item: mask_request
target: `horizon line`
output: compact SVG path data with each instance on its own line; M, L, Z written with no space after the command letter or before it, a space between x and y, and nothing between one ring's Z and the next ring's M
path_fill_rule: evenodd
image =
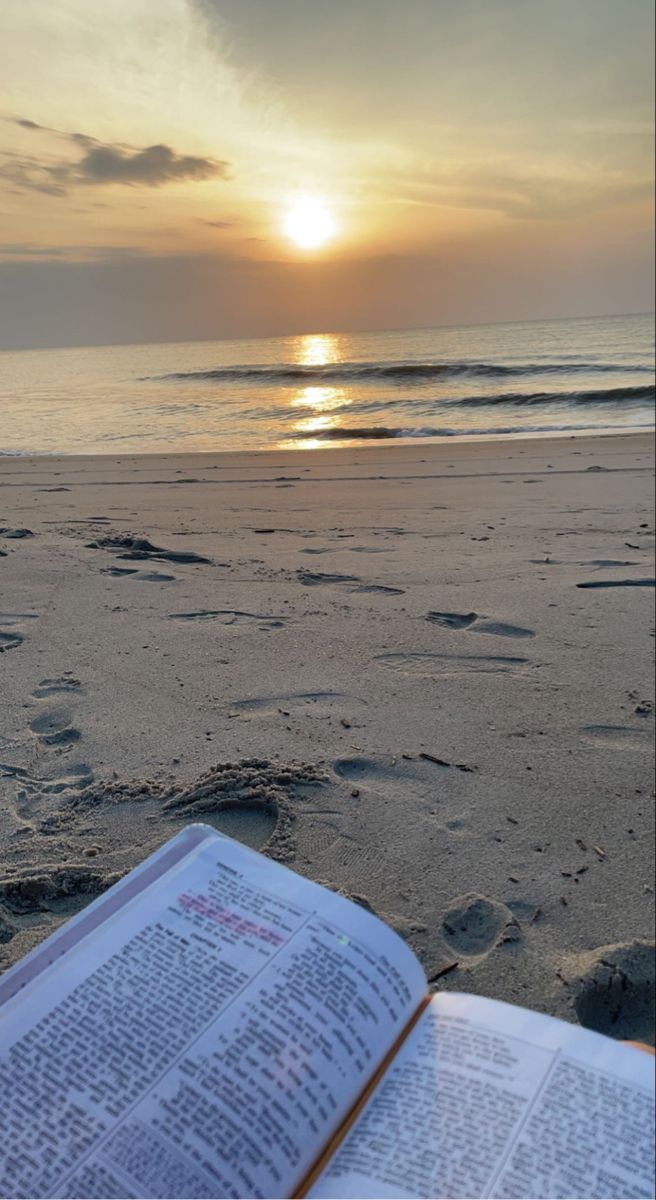
M0 347L0 354L15 354L39 352L53 352L63 350L83 350L172 345L189 345L219 342L267 341L306 337L353 337L418 332L436 332L442 330L459 330L500 327L511 325L541 324L593 320L621 320L633 317L656 317L656 309L620 313L595 313L549 317L520 318L489 321L432 325L414 325L380 328L291 331L277 334L245 334L228 337L170 338L155 340L122 342L68 343L57 345L43 345L11 347Z

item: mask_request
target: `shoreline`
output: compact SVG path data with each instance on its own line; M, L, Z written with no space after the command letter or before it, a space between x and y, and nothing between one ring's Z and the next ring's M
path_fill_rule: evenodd
M217 458L287 454L294 455L324 455L341 452L375 450L419 449L423 446L496 445L502 444L560 442L584 439L637 437L656 438L656 425L639 425L624 428L602 427L590 429L535 432L527 435L520 432L505 435L489 434L460 434L447 437L386 438L354 439L346 444L336 446L326 442L311 448L287 446L279 449L267 447L254 449L204 450L127 451L122 453L43 452L0 450L0 464L4 459L60 461L68 462L72 459L115 460L142 458Z
M367 904L409 940L438 986L484 993L576 1020L584 1012L606 1021L603 962L616 961L628 980L623 1003L633 1036L640 1037L654 973L643 943L652 936L653 590L634 583L653 577L652 433L513 439L423 441L306 450L0 457L2 526L24 536L1 536L0 674L6 705L0 729L0 970L184 824L203 819ZM200 779L210 788L205 808L194 798Z

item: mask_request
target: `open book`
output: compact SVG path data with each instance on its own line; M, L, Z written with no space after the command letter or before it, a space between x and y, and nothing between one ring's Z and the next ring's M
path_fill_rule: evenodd
M184 830L0 978L0 1194L4 1197L653 1197L654 1062L649 1056L594 1033L508 1005L452 992L429 999L422 968L406 944L379 920L356 905L200 824Z

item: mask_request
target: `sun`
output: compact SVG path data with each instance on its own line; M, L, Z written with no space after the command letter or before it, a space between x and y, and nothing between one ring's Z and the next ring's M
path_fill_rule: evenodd
M296 245L304 249L313 249L322 246L335 234L335 222L325 203L317 197L303 196L296 200L287 212L284 223L285 232Z

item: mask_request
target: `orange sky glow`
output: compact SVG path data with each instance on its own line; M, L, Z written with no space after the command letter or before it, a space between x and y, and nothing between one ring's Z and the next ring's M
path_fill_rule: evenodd
M140 340L380 327L636 310L651 306L653 6L646 0L467 0L459 5L446 0L358 0L348 5L326 5L313 0L84 0L3 0L0 48L0 307L7 345L74 343L76 322L82 340ZM133 321L131 333L108 293L137 288L145 306L155 296L161 320ZM43 293L63 295L66 311L48 319ZM183 314L173 281L196 294ZM98 320L92 324L88 297L97 296ZM28 311L34 326L23 332Z

